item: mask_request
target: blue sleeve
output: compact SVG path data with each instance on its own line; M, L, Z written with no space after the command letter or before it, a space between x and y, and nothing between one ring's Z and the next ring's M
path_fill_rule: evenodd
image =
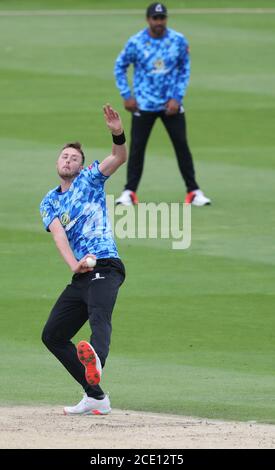
M58 217L47 195L42 201L40 205L40 212L44 226L47 231L50 231L49 226L56 217Z
M104 185L105 181L110 177L105 175L99 170L98 165L99 167L99 162L100 161L96 160L89 166L82 171L83 176L87 177L88 178L90 183L96 186Z
M134 64L135 62L136 49L133 40L130 38L121 52L117 58L115 62L114 73L117 87L119 90L121 96L125 99L131 98L131 90L128 83L127 74L127 70L130 64Z
M172 97L180 103L182 102L182 100L186 93L187 87L189 83L190 73L190 63L189 46L187 41L183 36L180 40L179 50L178 67L178 75L175 84Z

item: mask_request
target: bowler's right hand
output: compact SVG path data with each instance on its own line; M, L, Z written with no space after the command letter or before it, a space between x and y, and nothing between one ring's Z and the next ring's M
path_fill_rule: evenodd
M94 268L89 268L86 261L87 257L91 257L95 258L96 257L92 254L87 254L79 261L76 260L76 261L75 265L71 267L72 271L76 274L84 274L84 273L93 271Z
M124 100L124 106L126 110L133 113L134 112L138 110L137 102L136 102L135 98L130 97L130 98Z

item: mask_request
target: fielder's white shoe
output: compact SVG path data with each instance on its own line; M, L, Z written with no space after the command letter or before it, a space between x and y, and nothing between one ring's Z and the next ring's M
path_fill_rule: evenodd
M120 196L120 197L115 200L115 204L117 205L120 204L127 206L134 205L138 204L138 198L135 192L130 190L124 190Z
M100 400L90 397L85 393L82 400L75 406L69 407L64 407L64 414L67 415L105 415L111 412L111 407L109 397L105 395L104 399Z
M205 196L203 192L199 189L187 193L185 200L185 203L190 203L195 206L200 206L209 205L211 204L211 200Z

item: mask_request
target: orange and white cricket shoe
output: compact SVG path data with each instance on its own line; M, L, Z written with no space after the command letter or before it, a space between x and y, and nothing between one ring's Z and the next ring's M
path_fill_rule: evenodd
M195 196L195 192L193 191L189 192L186 194L185 201L183 201L187 204L191 204Z
M124 190L120 196L120 197L115 200L115 203L116 205L121 204L127 206L133 205L137 205L139 202L137 195L134 191L128 190Z
M68 407L64 407L64 414L67 415L105 415L111 412L111 407L109 398L106 394L102 400L100 400L90 397L89 398L85 392L83 398L76 406Z
M88 384L93 386L98 384L101 379L102 369L101 362L93 347L86 341L80 341L77 346L77 353L79 361L84 365L85 369L85 376Z
M197 189L195 190L187 193L187 194L185 198L185 203L187 204L191 204L197 206L211 205L211 200L205 196L203 192L199 189Z

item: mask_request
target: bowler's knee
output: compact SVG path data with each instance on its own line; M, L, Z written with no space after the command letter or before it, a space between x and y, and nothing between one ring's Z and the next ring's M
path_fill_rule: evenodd
M56 342L54 335L50 328L46 324L42 332L41 339L45 346L50 350L52 345L53 347Z

